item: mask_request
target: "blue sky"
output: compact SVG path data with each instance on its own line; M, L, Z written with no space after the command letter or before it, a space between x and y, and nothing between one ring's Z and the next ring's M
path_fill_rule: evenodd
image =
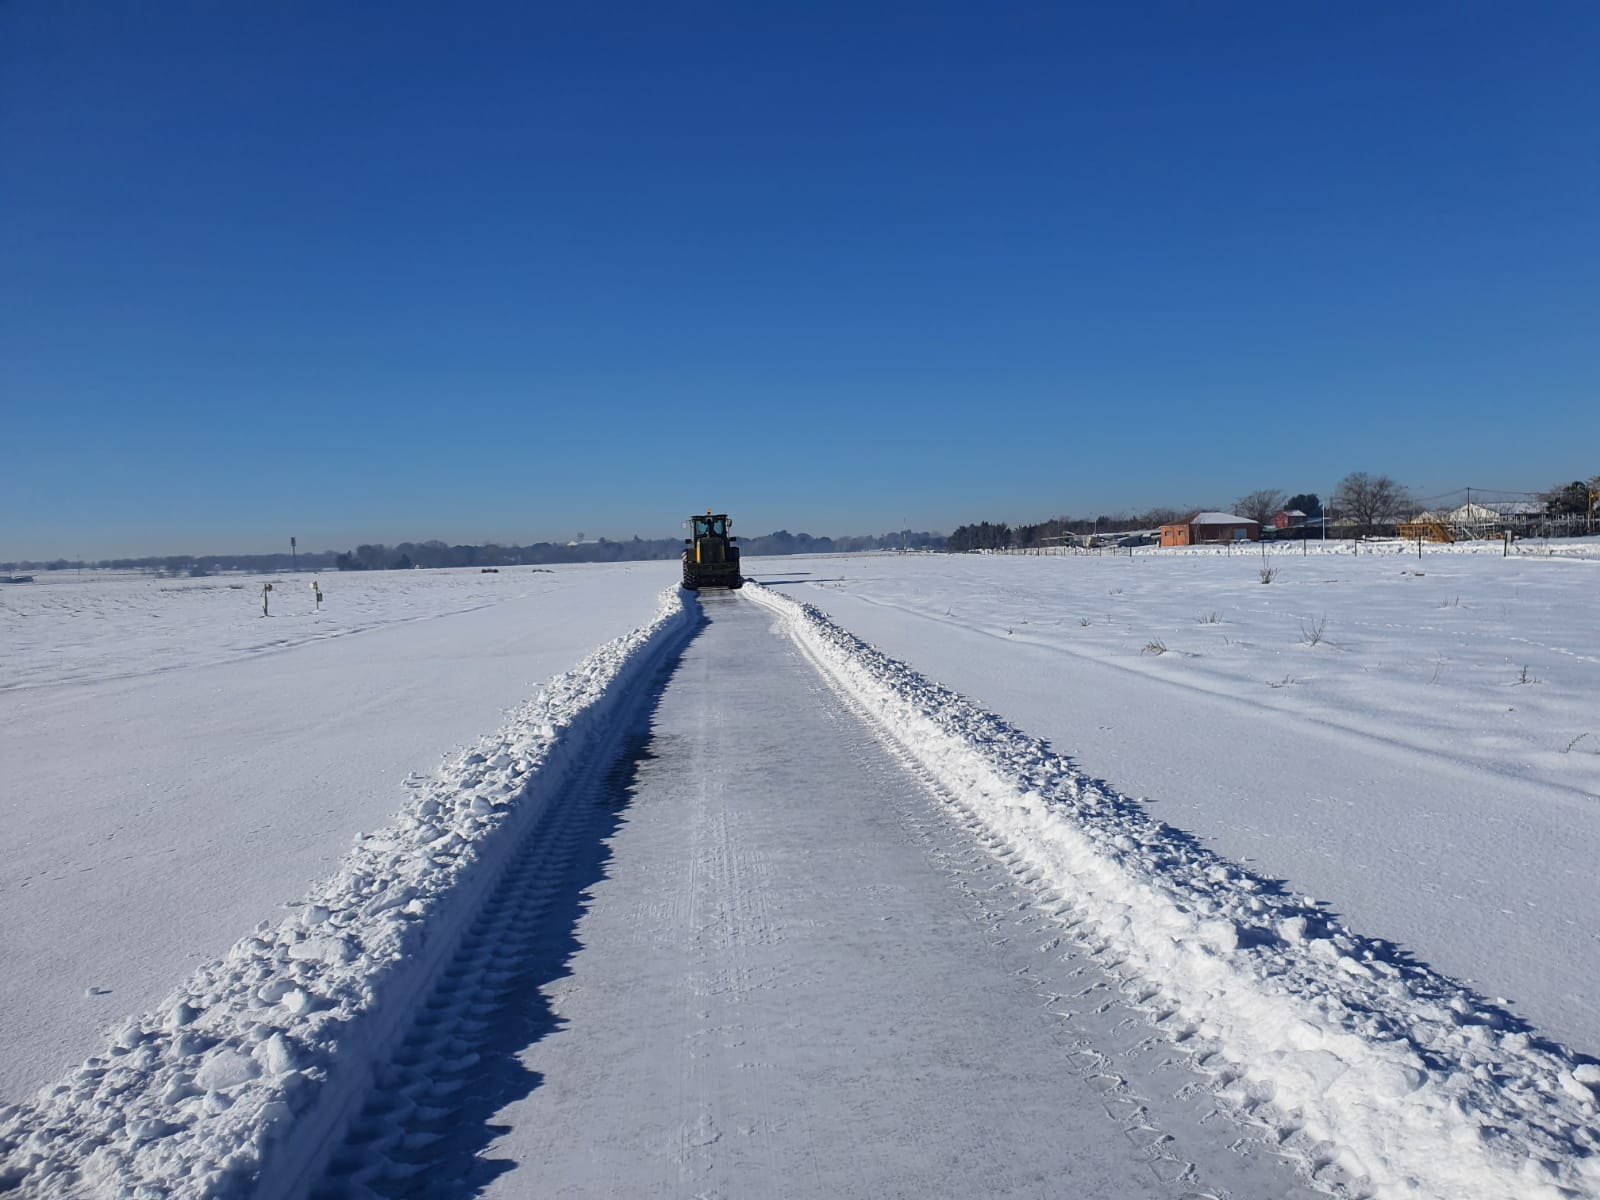
M274 549L437 538L459 541L672 535L688 511L728 509L745 532L852 533L1221 503L1262 486L1327 493L1350 470L1389 473L1424 494L1462 487L1529 489L1600 471L1600 77L1600 7L1593 4L612 4L94 3L12 0L0 17L0 559Z

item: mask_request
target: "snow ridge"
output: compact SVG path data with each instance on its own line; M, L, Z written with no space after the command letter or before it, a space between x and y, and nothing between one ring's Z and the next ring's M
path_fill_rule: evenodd
M434 777L407 780L413 794L390 826L359 838L336 872L297 905L298 914L275 925L265 921L224 956L198 971L153 1012L129 1019L113 1032L105 1049L28 1103L0 1109L0 1191L40 1197L279 1197L299 1194L333 1149L434 979L452 955L471 919L546 812L651 673L696 628L697 612L675 586L663 592L653 621L597 649L577 667L552 679L497 732L444 763Z
M1600 1066L1547 1041L1454 981L1407 960L1394 946L1350 931L1307 897L1290 896L1146 814L1137 802L1084 775L1049 747L861 641L811 606L748 582L743 594L783 615L794 640L912 756L1032 865L1048 909L1126 980L1155 1022L1219 1074L1224 1099L1247 1111L1269 1102L1300 1141L1325 1142L1317 1165L1333 1165L1357 1194L1450 1200L1543 1200L1600 1195Z

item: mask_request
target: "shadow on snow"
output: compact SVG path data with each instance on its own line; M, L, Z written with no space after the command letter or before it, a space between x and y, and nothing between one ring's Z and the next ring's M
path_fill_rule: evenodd
M577 814L571 828L576 844L559 876L548 881L553 887L534 935L520 955L515 977L484 1019L489 1027L473 1046L479 1060L447 1102L448 1112L433 1111L406 1132L413 1137L443 1135L410 1163L410 1179L373 1179L366 1184L379 1197L462 1200L480 1195L493 1180L521 1164L512 1159L492 1156L491 1145L513 1127L496 1121L496 1115L544 1085L544 1076L522 1065L525 1052L566 1026L552 1010L548 994L550 985L571 975L573 959L584 948L578 926L592 904L594 887L611 874L611 842L633 800L641 767L656 757L652 749L656 713L667 684L679 668L684 650L709 622L702 611L693 629L649 681L646 695L626 718L622 739L597 786L587 786L576 776L565 802L586 805L589 811Z

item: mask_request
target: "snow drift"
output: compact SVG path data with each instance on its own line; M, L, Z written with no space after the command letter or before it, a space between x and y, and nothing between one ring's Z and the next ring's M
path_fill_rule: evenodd
M390 826L360 838L334 874L297 905L298 913L274 927L266 922L217 961L199 970L152 1013L129 1019L113 1032L106 1048L29 1103L0 1109L0 1189L41 1197L276 1197L296 1194L330 1151L429 984L460 940L462 931L545 806L560 801L564 786L637 700L649 675L692 632L698 616L675 587L663 592L653 621L601 647L573 669L553 679L496 733L442 766L434 778L407 781L414 793Z
M1409 961L1391 945L1350 931L1309 899L1288 895L1146 814L1138 803L1088 778L1042 743L860 641L816 609L754 584L744 594L783 615L797 643L962 805L1020 854L1037 875L1042 904L1125 983L1124 991L1221 1083L1223 1097L1246 1112L1268 1104L1322 1147L1319 1165L1332 1164L1369 1194L1453 1200L1572 1197L1600 1194L1599 1067L1548 1042L1455 982Z

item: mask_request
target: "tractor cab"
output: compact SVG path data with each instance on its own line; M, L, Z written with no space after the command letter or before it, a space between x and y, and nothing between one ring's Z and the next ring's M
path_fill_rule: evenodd
M728 534L729 522L725 514L708 514L691 518L693 540L709 537L726 538Z

